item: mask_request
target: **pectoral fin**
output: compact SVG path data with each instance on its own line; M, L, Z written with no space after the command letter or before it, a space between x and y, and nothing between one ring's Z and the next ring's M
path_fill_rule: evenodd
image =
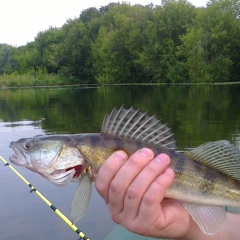
M198 225L202 232L208 235L213 235L217 233L224 223L226 219L226 216L225 207L219 206L210 206L202 205L191 203L184 203L183 205L186 210L192 218Z
M92 182L89 177L88 174L85 174L82 179L78 186L73 198L71 208L71 216L72 222L75 222L82 218L86 210L89 203L91 197L92 187Z

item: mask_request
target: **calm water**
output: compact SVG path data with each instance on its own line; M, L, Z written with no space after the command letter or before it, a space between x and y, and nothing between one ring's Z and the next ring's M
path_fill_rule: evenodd
M222 139L226 139L240 147L240 85L224 86L169 86L145 86L94 88L19 90L0 90L0 155L7 160L12 153L8 146L10 142L23 137L29 137L40 134L94 132L99 132L104 115L114 107L120 107L123 103L126 108L133 106L156 116L169 125L175 135L179 149L192 148L197 146L204 142ZM36 194L29 192L29 188L7 167L0 163L0 198L1 202L0 209L0 219L1 239L5 240L42 239L46 240L57 239L77 239L77 235L38 198ZM83 232L92 239L103 239L114 226L107 209L103 201L94 189L90 205L84 218L76 224ZM26 178L56 206L69 217L71 201L77 184L71 182L68 186L61 188L53 185L39 175L20 167L16 167ZM44 118L45 120L39 123L38 121Z

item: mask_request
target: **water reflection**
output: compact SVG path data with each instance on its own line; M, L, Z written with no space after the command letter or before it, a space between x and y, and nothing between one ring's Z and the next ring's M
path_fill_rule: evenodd
M12 153L8 146L10 142L25 137L30 137L41 134L93 132L99 132L104 115L114 107L120 107L123 103L126 108L133 106L161 118L163 123L168 123L175 135L179 149L192 148L197 146L204 142L222 139L228 140L240 147L240 110L239 85L229 86L167 86L131 86L117 87L117 86L97 88L51 89L6 90L0 92L0 155L7 159ZM0 180L2 184L0 188L1 194L1 201L0 220L2 232L1 239L31 239L76 239L76 234L67 226L33 194L29 194L29 189L6 167L0 165ZM93 239L103 239L114 225L111 220L103 201L94 190L92 199L86 215L77 225L82 230ZM17 169L37 188L68 216L70 209L70 203L77 185L73 183L63 188L56 187L41 177L23 168Z

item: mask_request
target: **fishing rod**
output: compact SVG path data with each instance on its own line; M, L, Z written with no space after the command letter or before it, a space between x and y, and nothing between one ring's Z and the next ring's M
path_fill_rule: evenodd
M5 163L4 166L8 166L18 177L30 187L30 192L34 192L50 207L65 223L74 231L80 236L79 240L81 239L86 240L90 240L86 235L75 226L62 212L57 208L44 196L29 182L12 166L2 157L0 155L0 159Z

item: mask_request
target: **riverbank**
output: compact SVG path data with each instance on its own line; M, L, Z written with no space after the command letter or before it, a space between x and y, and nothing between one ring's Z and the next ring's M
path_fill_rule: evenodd
M78 80L78 79L73 78L69 77L63 77L56 74L49 74L39 71L35 72L31 72L22 74L15 73L9 74L10 75L4 74L0 75L0 87L3 89L10 88L31 87L41 87L54 86L73 85L77 84Z
M80 80L72 77L63 77L56 74L50 74L44 73L38 70L37 72L21 74L13 73L9 75L5 74L0 75L0 89L17 88L41 88L64 87L79 87L77 86L86 87L109 86L123 86L146 85L151 86L166 85L227 85L240 84L240 81L230 82L225 82L203 83L191 83L187 82L179 83L155 83L151 82L141 83L110 83L104 84L94 83L90 84L83 81L79 84Z

